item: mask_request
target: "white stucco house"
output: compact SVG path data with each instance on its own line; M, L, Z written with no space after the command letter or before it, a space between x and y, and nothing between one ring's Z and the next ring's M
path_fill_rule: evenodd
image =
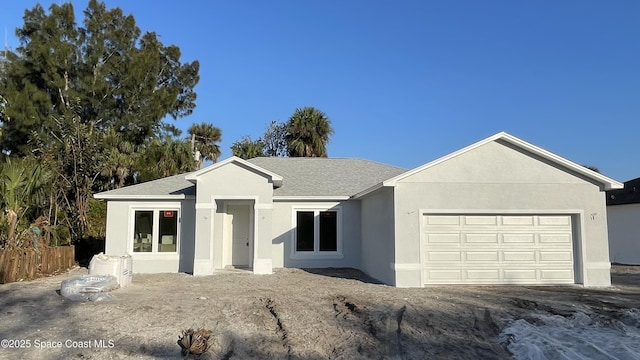
M609 243L610 261L615 263L635 265L640 265L640 178L636 178L625 182L623 189L611 190L607 191L608 232L609 236Z
M113 255L132 254L134 272L186 272L205 276L228 266L246 267L257 274L270 274L274 268L354 267L387 284L402 287L420 287L433 284L581 284L587 286L610 286L610 272L605 191L623 187L620 183L508 134L499 133L453 153L410 170L359 159L329 158L257 158L246 160L232 157L198 171L96 194L96 198L108 201L106 253Z

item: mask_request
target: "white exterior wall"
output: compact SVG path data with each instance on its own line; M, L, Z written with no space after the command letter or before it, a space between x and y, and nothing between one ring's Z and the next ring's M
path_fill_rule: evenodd
M255 273L271 273L272 266L271 253L271 221L273 185L265 176L236 163L229 163L198 177L196 186L195 225L195 246L194 275L205 275L212 274L214 270L223 267L224 220L225 216L224 201L231 201L236 202L245 201L250 203L255 207L253 212L254 230L253 249L254 257L252 266Z
M610 261L615 263L626 264L640 265L640 204L627 204L621 205L607 206Z
M399 181L395 189L395 253L396 285L402 287L422 287L421 268L420 226L422 214L429 213L524 213L530 214L553 213L573 214L575 221L574 237L578 240L575 247L576 282L591 286L610 286L610 267L608 251L605 194L598 186L513 148L496 142L491 142Z
M394 211L393 188L382 188L360 200L361 206L362 221L361 226L362 240L361 269L370 276L387 284L391 285L395 285L394 263L395 253L394 239L395 235L394 218Z
M343 267L360 268L360 201L348 201L332 202L318 201L316 202L274 202L273 215L273 237L271 249L271 254L273 261L273 266L277 268L284 267L311 268L334 267ZM340 208L342 232L341 236L342 246L341 256L329 255L313 255L303 258L292 256L294 247L295 215L294 210L317 209L324 209L329 210Z
M160 273L193 272L193 256L194 250L193 235L194 224L193 220L194 206L194 200L184 199L186 200L158 200L136 201L122 201L110 200L107 205L107 221L105 251L106 255L132 255L134 273ZM133 222L135 209L163 209L167 207L179 208L180 222L179 227L179 253L133 253Z

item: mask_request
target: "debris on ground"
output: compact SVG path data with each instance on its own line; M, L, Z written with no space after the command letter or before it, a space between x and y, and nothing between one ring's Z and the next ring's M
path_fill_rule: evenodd
M209 340L213 332L209 330L201 328L196 330L190 328L183 331L177 342L177 343L181 348L181 354L186 357L190 355L201 355L207 352L210 347Z
M94 302L110 300L115 297L109 292L118 287L118 283L116 277L111 275L78 275L62 281L60 289L60 295L73 301L92 301Z

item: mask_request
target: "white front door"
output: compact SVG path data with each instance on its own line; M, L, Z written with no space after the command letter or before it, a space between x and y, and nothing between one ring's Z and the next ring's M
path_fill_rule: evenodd
M230 218L230 235L231 265L236 266L250 266L250 248L252 235L251 226L250 205L227 205L227 213Z

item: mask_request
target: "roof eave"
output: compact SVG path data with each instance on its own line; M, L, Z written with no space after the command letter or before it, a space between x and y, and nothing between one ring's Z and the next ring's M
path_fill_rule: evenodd
M343 201L351 199L351 196L341 195L315 196L288 196L285 195L281 196L273 196L273 202L280 201L294 201L298 202L311 201Z
M93 195L94 198L100 200L176 200L191 199L195 199L195 195L147 195L117 194L102 194L98 193Z
M353 199L359 199L381 188L387 186L391 186L389 185L385 185L385 181L380 183L379 183L352 196Z

